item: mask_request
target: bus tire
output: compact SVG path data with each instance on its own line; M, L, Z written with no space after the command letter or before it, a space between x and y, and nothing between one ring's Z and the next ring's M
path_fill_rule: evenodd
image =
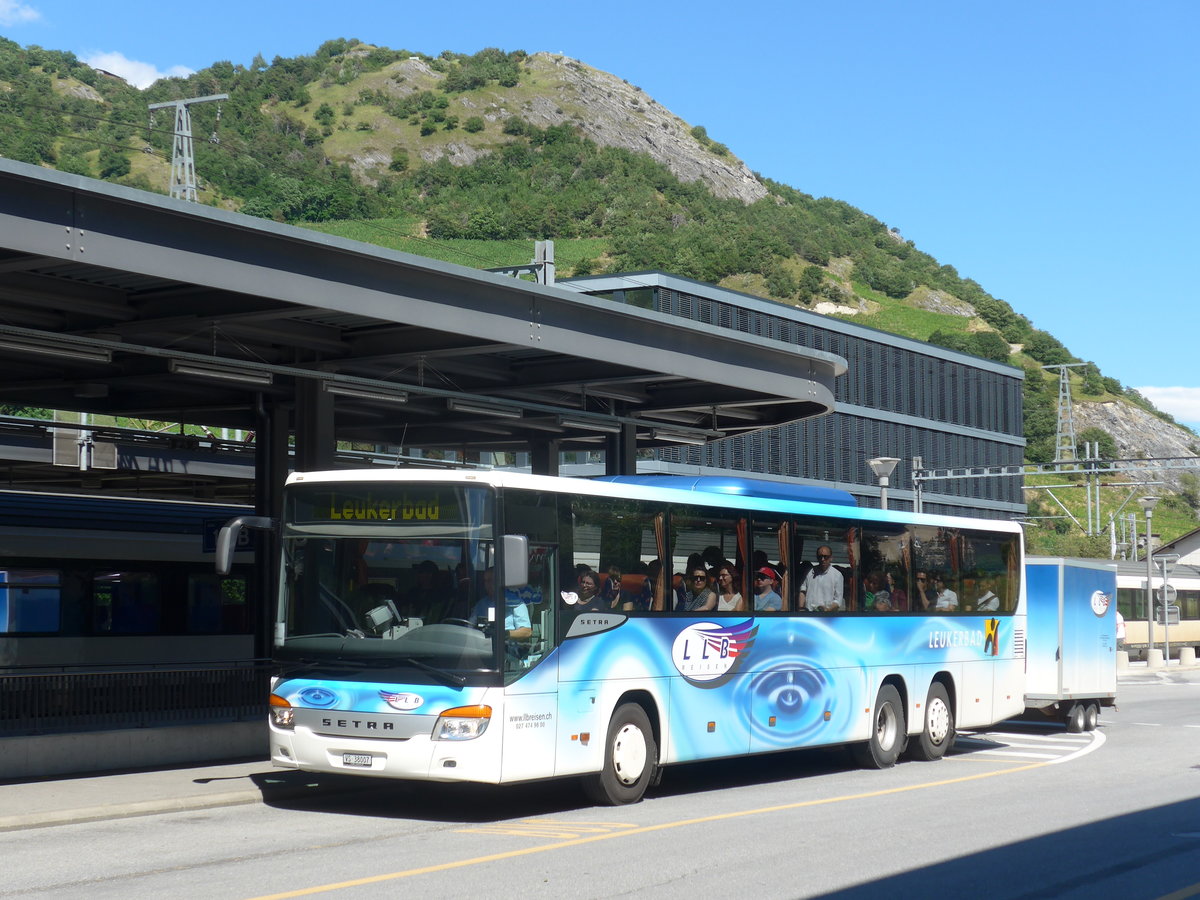
M879 690L873 712L870 738L863 744L855 745L853 751L855 759L864 768L888 768L894 765L905 745L905 729L903 705L898 691L891 684L884 684Z
M646 790L654 780L657 766L657 748L651 723L644 709L636 703L625 703L618 707L610 720L605 747L604 766L598 774L584 776L583 785L589 798L602 805L621 805L635 803L641 800Z
M924 725L921 733L910 746L909 754L912 759L923 761L934 761L942 758L953 745L956 736L954 714L945 685L939 682L933 682L930 686L925 705Z
M1090 732L1094 731L1098 728L1100 715L1099 703L1093 701L1086 704L1083 715L1084 721L1084 730Z
M1066 729L1068 733L1083 733L1085 724L1085 716L1084 705L1080 703L1073 703L1069 709L1066 716Z

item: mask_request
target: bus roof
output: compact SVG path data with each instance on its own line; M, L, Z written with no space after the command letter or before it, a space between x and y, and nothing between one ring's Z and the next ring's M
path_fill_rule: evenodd
M644 475L603 476L592 480L600 481L740 496L856 507L857 503L852 494L844 490L799 483L789 483L732 476L705 476L648 474Z

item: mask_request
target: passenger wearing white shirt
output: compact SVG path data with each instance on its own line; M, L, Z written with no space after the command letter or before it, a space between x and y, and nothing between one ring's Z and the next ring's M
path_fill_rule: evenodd
M935 610L940 611L958 611L958 597L956 593L947 587L943 578L939 575L935 581L937 592L936 598Z
M841 609L843 600L844 579L840 571L831 567L832 553L830 546L821 545L817 550L817 564L808 572L800 589L799 600L799 608L814 611L835 611Z

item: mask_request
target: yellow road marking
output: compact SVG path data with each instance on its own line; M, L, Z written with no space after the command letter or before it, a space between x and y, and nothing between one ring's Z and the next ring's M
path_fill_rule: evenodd
M1048 762L1037 762L989 772L962 776L938 781L822 799L811 800L635 827L628 827L624 830L562 840L558 842L373 876L256 897L250 900L284 900L429 874L484 864L614 839L690 826L850 801L866 799L956 784L1045 767Z

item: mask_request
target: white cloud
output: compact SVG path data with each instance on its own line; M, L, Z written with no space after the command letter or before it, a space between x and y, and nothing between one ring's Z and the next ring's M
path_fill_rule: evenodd
M0 0L0 26L13 26L38 20L42 17L37 10L17 0Z
M1179 421L1191 424L1200 424L1200 388L1174 386L1172 387L1141 387L1135 388L1160 409L1170 414Z
M195 71L183 66L174 66L165 72L161 71L152 64L129 59L120 52L97 52L81 57L81 61L94 68L101 69L116 74L140 89L148 87L162 77L186 77ZM1 5L7 0L0 0Z

